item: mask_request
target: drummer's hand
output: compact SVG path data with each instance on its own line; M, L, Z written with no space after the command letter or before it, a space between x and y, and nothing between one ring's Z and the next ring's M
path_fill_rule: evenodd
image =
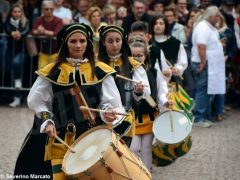
M163 75L166 77L170 77L171 75L171 71L172 70L168 69L163 71Z
M103 113L103 115L105 120L109 122L112 122L117 119L116 111L113 109L109 109L107 110Z
M56 133L56 129L54 124L50 122L46 125L44 133L45 132L49 137L53 137Z
M172 108L173 106L173 101L169 100L164 104L164 107L168 108Z
M138 94L142 94L144 90L144 84L143 86L142 82L138 82L140 83L136 83L134 87L134 92Z
M176 67L172 67L170 68L173 75L179 75L180 73L180 72Z

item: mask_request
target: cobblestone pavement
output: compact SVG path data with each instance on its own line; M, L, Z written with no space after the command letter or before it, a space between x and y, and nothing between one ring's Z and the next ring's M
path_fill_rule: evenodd
M154 180L236 180L240 179L240 111L239 110L232 110L230 116L225 120L210 128L205 128L193 127L192 133L193 139L193 144L191 150L184 156L178 159L170 165L165 167L153 167L152 175ZM24 138L32 124L33 114L30 110L25 107L16 108L14 109L2 106L0 108L0 179L7 179L6 175L12 175L16 158L21 145Z

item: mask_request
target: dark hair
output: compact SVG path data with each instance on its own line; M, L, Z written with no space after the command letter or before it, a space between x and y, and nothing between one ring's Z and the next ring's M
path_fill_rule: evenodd
M131 32L140 31L147 33L148 33L148 24L145 22L141 21L138 21L134 22L131 26Z
M176 10L172 7L167 7L163 9L163 13L171 11L172 13L173 11L173 15L176 16Z
M56 62L52 69L51 68L50 74L54 74L58 68L61 64L61 63L66 61L66 57L67 59L69 56L69 52L67 44L68 38L70 36L76 32L79 32L85 35L87 42L87 46L83 58L87 58L89 61L91 65L92 75L93 77L95 70L95 57L93 48L92 37L93 33L90 27L87 25L83 23L73 23L65 26L58 32L57 37L58 56L56 60Z
M155 5L159 4L163 4L164 8L167 4L168 6L168 2L164 0L153 0L149 5L149 9L152 10L153 10Z
M152 36L154 39L154 33L155 35L154 30L154 25L155 25L157 20L159 19L163 19L165 26L164 35L169 35L168 31L169 25L168 21L166 17L166 16L160 14L156 14L158 15L153 16L150 21L149 26L149 32Z
M130 75L129 71L130 67L131 66L129 62L128 57L131 56L131 51L129 46L127 43L127 37L123 29L120 27L113 25L109 25L107 26L102 26L99 30L99 51L98 58L99 60L104 62L104 63L108 64L110 63L110 59L108 55L106 50L106 46L104 44L105 39L108 32L116 32L120 34L122 38L122 46L120 51L122 55L121 56L121 57L123 61L123 72L125 76L129 77Z

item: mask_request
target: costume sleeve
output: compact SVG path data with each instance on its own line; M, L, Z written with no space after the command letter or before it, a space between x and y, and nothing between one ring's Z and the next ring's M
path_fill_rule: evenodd
M178 69L181 74L181 76L187 67L188 65L188 63L186 51L183 45L181 43L180 46L178 54L178 58L177 63L173 66Z
M53 97L52 86L50 82L43 78L39 76L33 85L27 98L28 106L31 110L33 110L38 118L40 118L40 113L44 111L46 111L52 114L52 101Z
M155 68L157 71L157 97L158 105L159 103L161 108L168 100L167 97L168 89L167 84L159 67L159 63L157 62L156 61Z
M171 78L172 74L171 69L170 71L170 66L168 65L166 61L167 61L167 60L162 50L159 51L161 51L160 55L161 53L161 59L162 71L161 71L159 67L159 63L157 61L158 67L158 68L161 72L162 76L163 75L162 72L166 71L168 71L170 75L169 77L165 76L163 76L163 77L166 82L169 82ZM155 65L156 67L156 64Z
M148 86L143 88L145 89L144 90L143 95L139 96L137 96L134 92L133 95L134 99L137 101L138 101L145 97L150 95L151 93L150 87L146 71L145 70L143 67L144 66L140 66L135 70L134 70L132 79L135 81L140 82L141 82L146 85Z
M100 108L104 110L111 109L113 109L117 111L118 112L125 112L125 108L124 107L122 104L120 94L118 89L115 83L113 76L109 75L102 83L101 98ZM116 120L114 122L113 120L113 125L120 121L123 117L123 116L118 115ZM106 122L106 120L104 118L102 113L100 113L101 117L104 122Z

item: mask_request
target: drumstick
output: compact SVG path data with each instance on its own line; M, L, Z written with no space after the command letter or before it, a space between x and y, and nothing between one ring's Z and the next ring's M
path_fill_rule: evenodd
M79 109L84 110L88 110L96 112L104 112L102 113L107 112L111 113L111 111L107 110L103 110L99 109L89 108L85 106L80 106ZM128 116L130 115L127 113L115 112L115 114L119 115Z
M129 78L125 77L126 76L122 76L118 74L116 76L122 79L136 83L141 83L139 82L138 82ZM148 87L148 85L143 84L143 86Z
M173 120L172 113L172 109L170 107L170 118L171 132L175 131L173 129Z
M172 64L166 59L167 64L172 68L174 68ZM179 76L182 81L183 79L182 75L177 72L176 72L178 76Z
M56 135L53 136L61 143L67 147L68 147L68 148L72 153L76 153L77 152L64 141L58 136Z

